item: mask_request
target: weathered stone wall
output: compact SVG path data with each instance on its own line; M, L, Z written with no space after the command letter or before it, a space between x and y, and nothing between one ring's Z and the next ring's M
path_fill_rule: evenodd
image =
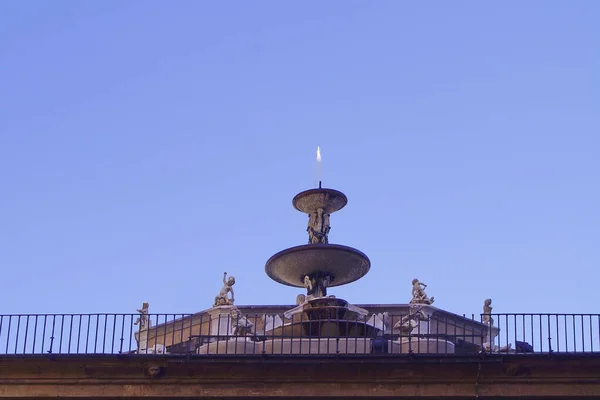
M600 357L595 355L526 356L444 357L421 356L407 357L381 356L337 357L226 357L116 356L52 356L0 357L0 397L9 398L49 397L78 398L112 398L116 397L175 398L294 397L300 396L327 397L349 396L410 398L420 396L470 398L491 396L503 398L548 397L562 396L568 398L600 397Z

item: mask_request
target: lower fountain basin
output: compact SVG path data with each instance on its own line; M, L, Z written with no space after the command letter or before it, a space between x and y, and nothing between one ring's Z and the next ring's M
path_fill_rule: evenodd
M335 298L324 297L309 300L303 307L303 312L309 320L316 320L339 319L339 320L348 319L349 315L348 302L344 300Z
M265 333L266 337L307 337L374 337L381 333L380 329L366 322L367 310L351 305L345 300L332 297L323 297L311 299L283 314L289 322Z

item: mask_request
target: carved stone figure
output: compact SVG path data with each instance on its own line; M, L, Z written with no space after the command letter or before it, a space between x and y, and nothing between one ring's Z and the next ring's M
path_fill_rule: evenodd
M493 318L491 317L492 309L492 305L491 307L492 300L487 298L484 302L483 309L482 322L491 326L493 326L494 322Z
M325 242L323 243L328 243L328 235L330 231L331 227L330 226L330 214L324 213L323 216L323 233L325 238Z
M409 304L432 304L434 301L434 297L429 298L424 290L427 286L425 283L421 282L417 279L413 279L412 284L412 299Z
M314 288L313 295L316 297L326 297L327 295L327 287L329 286L331 279L329 276L319 276L314 280L316 284Z
M150 326L148 316L149 304L148 302L144 302L142 308L137 310L137 311L140 315L136 320L133 325L140 325L139 332L146 331Z
M309 238L308 243L311 244L315 243L319 243L319 239L316 236L315 232L315 228L318 224L318 218L316 213L311 213L313 214L309 214L309 218L308 223L307 230Z
M309 244L324 243L328 243L328 234L330 230L330 215L324 212L323 208L319 208L317 211L309 215L308 225L307 229L309 237Z
M231 275L227 280L227 272L224 272L223 279L223 286L219 293L215 298L214 306L230 305L234 305L234 293L233 286L235 283L235 278ZM230 297L227 295L230 294Z
M304 286L307 290L307 294L306 299L310 299L314 297L315 289L315 285L313 280L310 276L306 275L305 275L303 279L303 282Z
M492 328L494 324L494 320L491 315L493 309L491 305L493 301L490 299L486 299L483 306L482 323L489 326L488 330L488 334L487 341L483 345L483 350L489 352L509 352L511 349L511 344L509 343L508 345L500 347L493 344Z
M510 352L511 348L511 344L509 343L508 345L502 346L502 347L491 344L487 342L483 344L483 347L484 351L491 352L495 352L500 353L505 352Z
M420 321L428 320L422 310L422 306L417 306L415 307L410 307L408 315L403 317L394 325L394 329L399 329L402 336L403 335L409 335L413 330L419 326Z
M148 376L151 378L156 378L163 374L163 367L156 365L152 364L154 365L149 366L148 371Z
M327 295L327 288L331 281L331 277L327 275L328 276L317 276L316 278L312 278L306 274L303 279L304 286L307 290L307 294L306 299L310 300L311 298L326 297Z
M303 294L299 294L296 298L296 305L299 305L303 304L306 300L306 296Z
M327 296L327 288L329 285L331 281L331 277L328 275L324 277L323 276L320 280L321 294L323 297Z
M232 332L234 336L248 336L254 334L254 327L253 323L249 321L246 317L243 317L240 311L237 307L233 307L230 312L231 321L232 325Z

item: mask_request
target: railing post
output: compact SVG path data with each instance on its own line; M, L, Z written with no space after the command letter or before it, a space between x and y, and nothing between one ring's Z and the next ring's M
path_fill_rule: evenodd
M50 346L48 352L49 353L51 354L53 350L54 335L55 329L55 325L56 315L53 315L52 328L52 330L50 340Z

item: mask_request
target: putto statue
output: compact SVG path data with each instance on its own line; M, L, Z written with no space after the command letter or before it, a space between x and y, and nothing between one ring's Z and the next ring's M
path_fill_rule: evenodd
M149 320L148 316L149 304L148 302L144 302L142 308L137 310L137 311L140 315L136 320L133 325L140 325L139 331L147 331L150 326Z
M306 299L310 300L311 298L326 297L327 295L327 288L331 282L331 278L329 275L323 276L317 276L316 278L312 278L308 275L305 275L303 279L303 284L307 291Z
M237 307L233 307L230 312L231 321L232 325L232 332L234 336L249 336L254 334L254 324L247 319L247 318L242 316L241 311Z
M494 337L492 334L492 329L494 321L491 315L492 313L492 300L488 298L484 301L482 317L482 323L489 326L488 331L488 336L486 342L484 342L482 346L484 351L491 352L499 352L499 353L511 351L511 344L509 343L504 346L498 346L494 344Z
M426 304L431 305L434 301L434 297L429 298L424 290L427 286L425 283L421 282L417 279L412 279L412 299L409 304Z
M231 275L227 280L227 272L224 272L223 279L223 286L219 293L215 298L214 306L234 305L234 293L233 286L235 283L235 278ZM228 297L228 293L230 293L230 297Z
M494 322L493 318L491 316L492 311L492 307L491 305L492 301L491 299L487 299L484 301L482 319L482 323L492 326L493 326Z
M308 227L307 228L309 239L308 243L311 244L324 243L324 244L328 243L328 234L330 230L330 215L324 212L323 208L319 208L317 211L309 215Z
M326 295L327 297L327 288L329 285L331 281L331 277L328 275L324 277L323 277L319 280L321 291L321 296L325 297Z
M306 298L309 299L313 297L314 297L314 291L315 293L313 281L308 275L305 275L303 279L303 284L307 291L307 295Z

